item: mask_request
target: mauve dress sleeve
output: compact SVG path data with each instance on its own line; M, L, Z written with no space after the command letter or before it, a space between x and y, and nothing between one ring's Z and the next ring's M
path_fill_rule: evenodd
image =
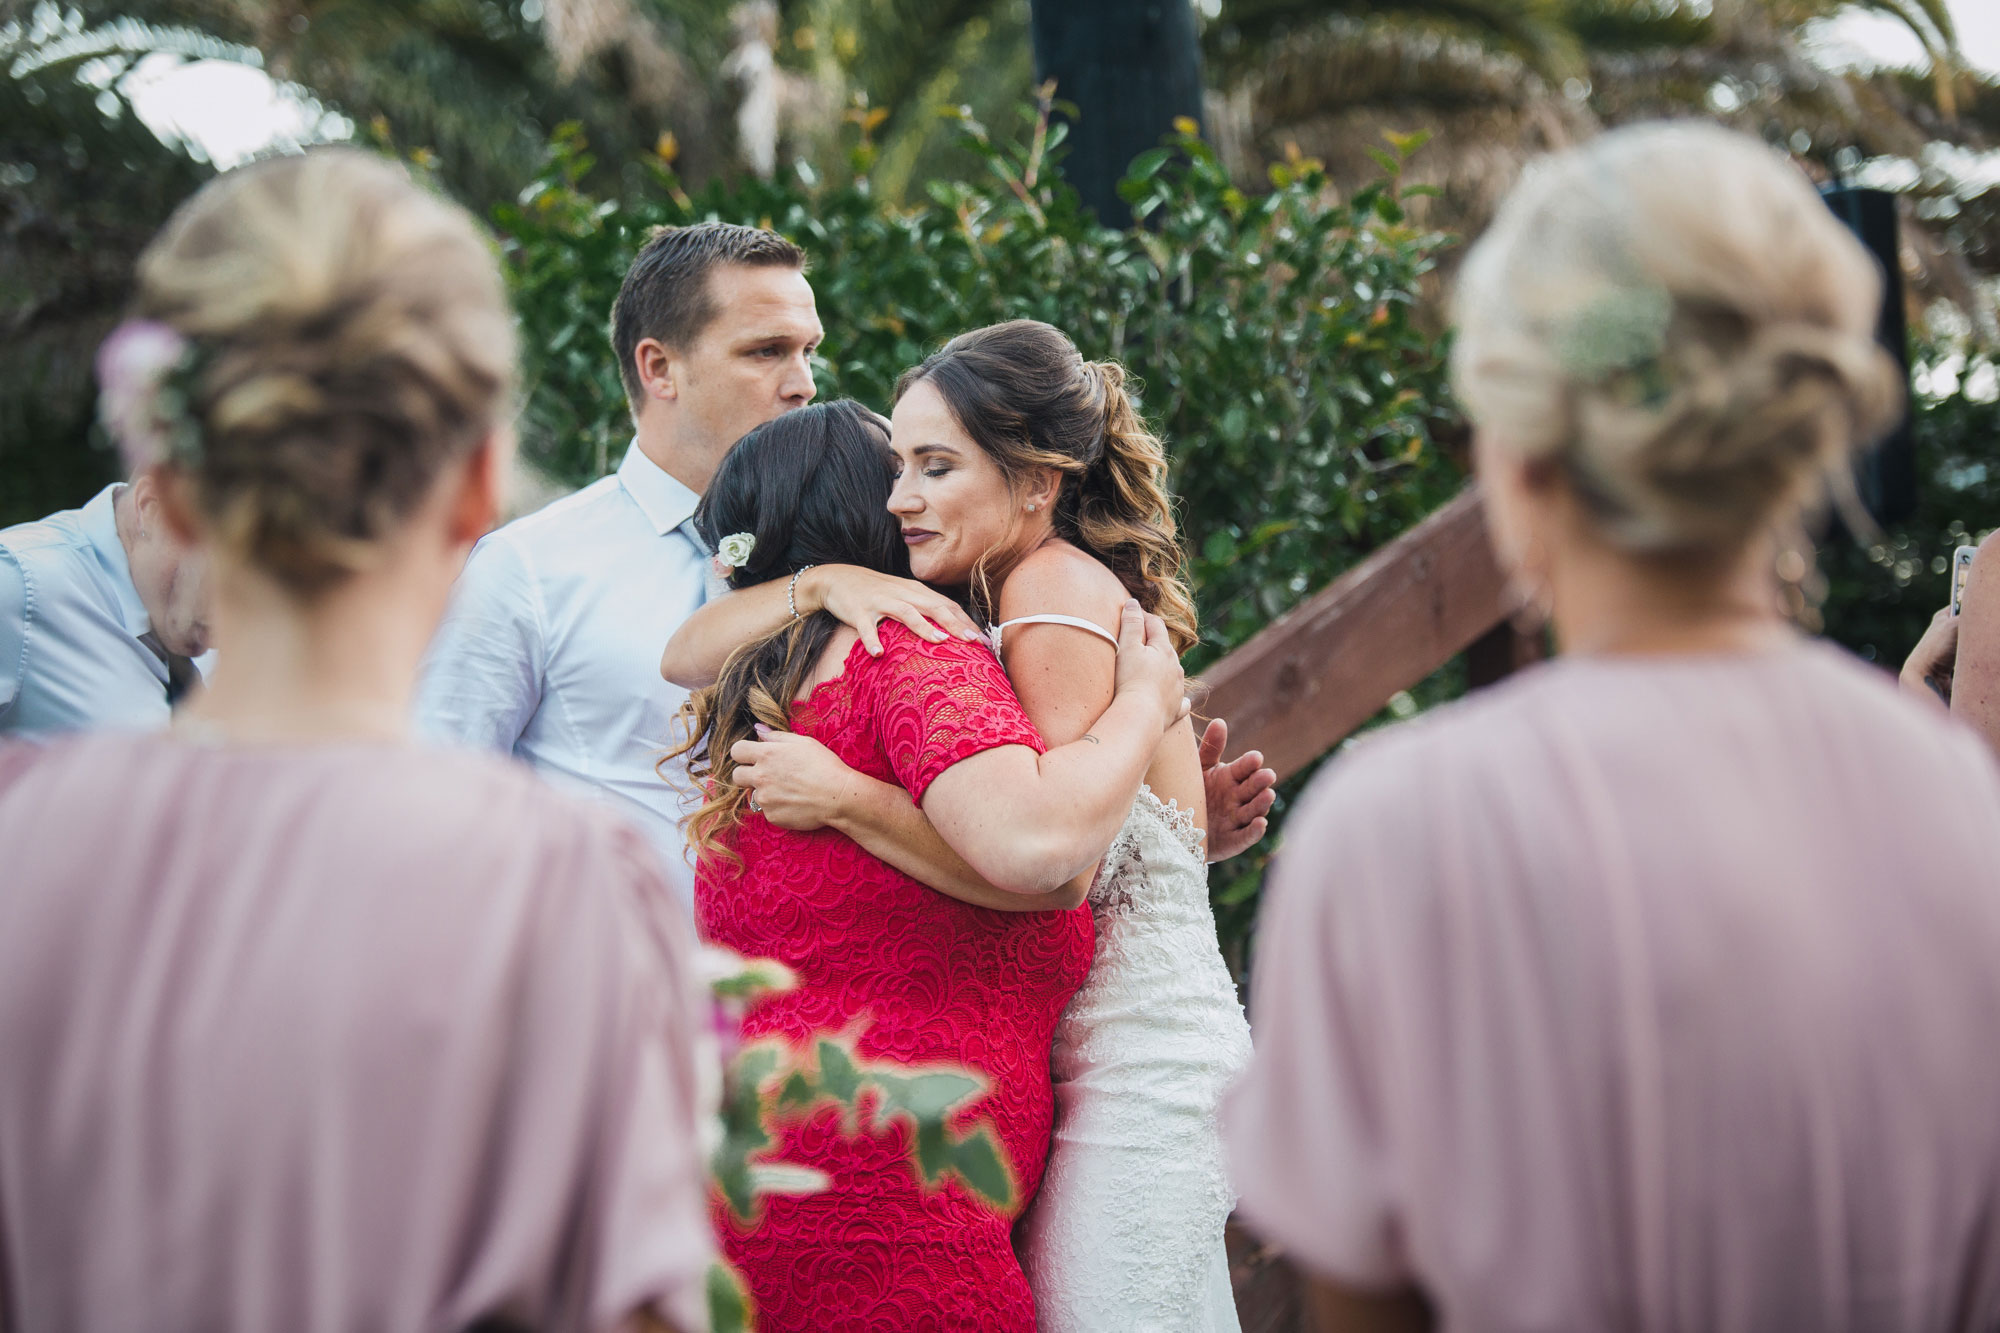
M1338 764L1317 781L1288 823L1258 921L1252 967L1253 1060L1225 1102L1223 1120L1229 1167L1243 1214L1258 1233L1280 1245L1307 1268L1361 1290L1402 1286L1410 1277L1399 1238L1397 1193L1382 1113L1381 1024L1369 972L1378 955L1371 925L1371 897L1394 889L1394 870L1380 850L1382 820L1362 810L1366 797L1348 764Z
M1001 665L987 647L952 637L938 644L921 639L902 625L886 621L882 627L883 654L869 663L865 700L873 715L879 738L894 777L919 805L934 779L958 762L986 750L1008 745L1024 745L1041 754L1047 747L1022 708Z
M708 1004L693 961L694 947L686 913L658 868L653 850L635 833L620 826L611 837L604 871L617 893L619 925L616 1004L605 1017L614 1036L602 1072L603 1113L586 1209L598 1252L587 1300L592 1328L616 1327L635 1309L651 1308L685 1333L707 1328L706 1276L715 1254L707 1213L707 1183L700 1143L717 1077L704 1077L701 1062L717 1058L703 1034Z

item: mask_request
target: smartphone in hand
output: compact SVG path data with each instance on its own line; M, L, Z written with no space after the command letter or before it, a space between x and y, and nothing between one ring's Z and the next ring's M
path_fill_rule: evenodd
M1952 560L1950 605L1951 613L1955 616L1960 613L1964 589L1977 547L1972 545L1960 545L1955 548Z

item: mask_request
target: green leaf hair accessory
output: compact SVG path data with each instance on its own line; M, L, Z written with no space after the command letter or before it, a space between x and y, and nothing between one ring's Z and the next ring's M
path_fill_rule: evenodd
M1613 288L1582 307L1554 340L1554 352L1563 371L1581 384L1600 384L1622 374L1637 373L1644 382L1643 401L1649 404L1665 396L1667 386L1663 367L1659 364L1673 312L1673 300L1664 289L1651 286Z

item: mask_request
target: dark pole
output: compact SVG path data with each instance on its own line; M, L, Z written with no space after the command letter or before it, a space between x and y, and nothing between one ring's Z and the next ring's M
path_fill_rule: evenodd
M1130 224L1129 208L1116 194L1116 186L1135 157L1158 144L1178 116L1202 122L1202 72L1193 0L1031 0L1031 24L1037 78L1056 81L1055 97L1077 107L1062 170L1085 202L1107 226L1123 227Z

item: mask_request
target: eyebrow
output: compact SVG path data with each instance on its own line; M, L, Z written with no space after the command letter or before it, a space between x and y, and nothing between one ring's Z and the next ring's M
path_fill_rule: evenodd
M793 332L774 331L745 336L740 341L744 346L762 345L774 342L803 342L816 344L824 339L823 330L815 330L810 336L802 338Z
M954 447L946 444L933 442L918 445L911 450L913 457L921 458L929 454L947 454L958 457L961 452Z

